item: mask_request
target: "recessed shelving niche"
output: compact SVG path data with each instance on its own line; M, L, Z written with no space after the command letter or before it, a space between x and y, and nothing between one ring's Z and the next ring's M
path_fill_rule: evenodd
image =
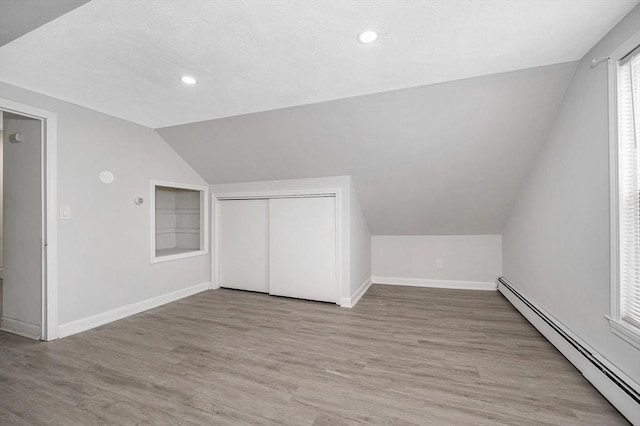
M207 205L207 188L203 186L185 185L165 182L153 181L151 187L152 230L151 263L175 260L208 253L206 229Z

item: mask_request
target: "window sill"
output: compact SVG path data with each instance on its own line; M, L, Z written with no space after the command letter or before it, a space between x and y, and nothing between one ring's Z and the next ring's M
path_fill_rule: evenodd
M609 321L611 332L629 343L639 349L640 349L640 330L632 325L629 324L622 320L616 320L608 316L605 316Z
M156 255L151 259L150 263L152 264L183 259L193 257L200 256L208 254L208 250L195 250L179 253L160 255Z

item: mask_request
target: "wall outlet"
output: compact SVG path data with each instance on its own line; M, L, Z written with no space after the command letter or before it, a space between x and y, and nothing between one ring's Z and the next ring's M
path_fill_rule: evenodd
M443 260L437 260L436 263L436 269L443 269Z

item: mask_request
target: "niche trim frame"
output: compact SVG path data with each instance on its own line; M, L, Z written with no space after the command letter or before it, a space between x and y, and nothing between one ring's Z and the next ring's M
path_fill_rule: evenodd
M153 264L184 259L209 254L209 187L205 185L190 184L152 179L151 178L150 184L149 201L149 208L150 226L149 263ZM156 187L162 187L188 190L200 192L200 249L187 252L161 256L156 256Z

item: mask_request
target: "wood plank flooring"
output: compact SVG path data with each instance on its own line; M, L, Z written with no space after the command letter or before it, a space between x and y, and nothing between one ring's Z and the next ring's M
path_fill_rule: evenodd
M332 305L222 289L205 292L75 336L48 343L36 342L5 333L0 333L0 424L5 425L135 425L352 425L371 424L394 425L604 425L627 424L623 417L498 293L373 285L355 308L345 309Z

